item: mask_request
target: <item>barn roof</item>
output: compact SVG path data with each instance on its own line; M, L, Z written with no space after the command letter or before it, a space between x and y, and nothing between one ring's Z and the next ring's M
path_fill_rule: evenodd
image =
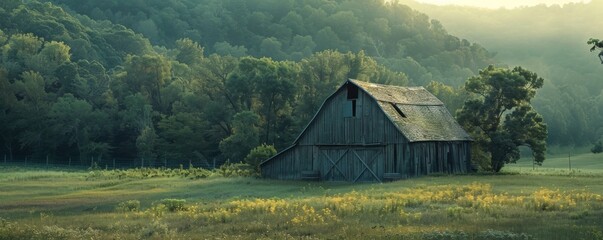
M263 165L278 156L295 147L298 142L303 135L327 102L338 93L340 89L346 87L347 84L353 84L361 89L373 98L378 104L385 114L395 125L402 134L411 142L440 141L473 141L470 137L461 127L452 116L441 101L423 87L406 87L378 84L349 79L341 87L325 100L312 119L296 139L293 145L283 150L260 164Z
M364 82L356 80L350 80L348 81L359 87L378 101L400 104L417 105L444 105L441 101L422 87L403 87L390 85L386 85Z
M431 141L471 141L470 136L462 129L449 112L441 101L423 87L404 87L369 83L356 80L347 81L357 86L376 100L381 108L388 117L407 138L410 142Z

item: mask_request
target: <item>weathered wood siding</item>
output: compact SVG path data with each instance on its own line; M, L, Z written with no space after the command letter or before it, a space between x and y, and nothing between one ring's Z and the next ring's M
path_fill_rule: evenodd
M405 138L383 112L374 99L364 92L360 91L356 100L356 117L344 117L344 109L348 103L346 88L341 88L334 96L325 103L322 109L308 127L298 141L299 146L308 145L358 145L373 144L396 143L406 142Z
M262 165L262 173L264 177L278 179L285 179L290 180L301 179L301 173L304 171L310 171L315 169L313 162L313 146L295 146L283 152L274 159Z
M468 169L470 156L468 141L439 142L419 142L409 143L406 138L389 119L374 99L363 91L359 91L356 101L356 117L347 117L344 109L348 103L347 94L347 88L342 87L330 98L326 102L310 124L301 135L295 145L262 165L262 173L264 177L278 179L301 179L303 171L319 171L321 180L336 181L384 181L384 173L399 173L404 178L425 175L433 173L466 173Z
M424 142L412 143L408 145L408 150L403 154L408 154L401 158L403 168L398 170L403 174L410 177L430 174L435 173L450 173L455 174L468 172L469 162L470 161L469 142L463 141L457 142Z

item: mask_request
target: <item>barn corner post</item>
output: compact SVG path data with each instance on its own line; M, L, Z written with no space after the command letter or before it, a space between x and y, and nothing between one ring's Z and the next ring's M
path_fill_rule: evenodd
M380 182L418 176L435 172L463 173L467 171L470 154L468 147L471 140L469 136L455 121L442 102L422 87L406 87L392 86L363 82L350 79L343 84L330 96L325 100L319 110L291 146L261 164L262 175L268 178L306 180L315 179L331 181L366 182Z

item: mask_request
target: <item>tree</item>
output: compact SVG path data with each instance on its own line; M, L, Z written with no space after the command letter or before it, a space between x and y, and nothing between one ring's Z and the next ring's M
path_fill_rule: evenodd
M203 61L204 48L197 43L187 38L183 38L185 39L180 39L176 41L176 45L179 52L176 57L179 62L184 63L190 66L201 64L202 59Z
M50 41L52 42L46 42L41 50L32 60L31 67L37 70L45 75L53 75L55 71L61 65L65 63L70 62L71 57L70 52L70 47L62 42Z
M599 59L600 59L602 64L603 64L603 41L601 41L598 39L596 39L590 38L587 42L588 45L593 45L590 50L592 52L596 50L597 48L602 49L601 51L598 55Z
M591 152L595 154L597 154L603 152L603 144L602 140L599 140L599 141L595 143L593 147L591 148Z
M54 142L50 142L48 137L49 133L47 114L50 108L52 97L49 93L45 91L45 80L39 73L31 71L21 73L21 80L15 81L14 86L15 94L18 100L16 111L20 118L14 123L24 130L19 133L19 141L23 149L28 148L37 153L42 154L49 154L48 150Z
M473 160L484 168L488 165L491 171L499 172L505 163L515 163L520 157L518 146L527 146L532 149L533 158L537 164L541 164L545 158L547 129L542 117L531 107L530 102L535 95L537 89L542 88L544 80L533 73L520 67L516 67L512 69L497 68L492 65L480 72L478 76L469 78L465 84L465 88L471 95L457 115L459 121L470 133L474 139L477 150ZM478 153L482 153L490 158L489 164L487 160L474 158L482 155Z
M14 92L14 87L9 81L7 77L7 72L2 68L0 68L0 122L4 123L0 128L0 139L3 144L3 146L8 153L11 161L13 160L13 152L15 149L15 145L16 138L18 134L23 129L18 129L18 124L16 124L20 117L16 111L19 107L17 104L17 99Z
M133 92L139 92L146 96L153 107L161 112L165 112L168 108L162 98L161 91L169 80L171 80L172 70L170 62L162 56L158 55L145 55L143 56L130 56L126 59L125 70L126 72L125 81Z
M207 139L209 128L207 123L202 118L200 113L194 112L179 112L171 116L163 118L158 124L158 134L160 138L158 142L160 153L172 159L191 159L200 160L204 165L204 167L208 167L208 157L205 152L211 151L212 147L215 148Z
M52 131L52 140L61 144L64 144L70 147L74 146L78 153L79 158L81 163L88 155L96 153L97 156L106 155L110 149L107 144L96 140L108 134L110 127L109 117L105 114L99 111L95 111L89 103L84 100L77 99L71 94L67 94L56 101L50 109L48 116Z
M233 121L233 134L221 141L219 147L223 155L234 162L239 162L243 160L246 155L250 152L250 150L259 144L259 129L258 125L260 120L258 115L250 111L243 111L235 115Z
M466 99L467 95L463 89L458 89L440 82L432 81L426 87L427 90L434 95L443 102L444 102L447 108L451 113L455 113L457 110L461 109Z
M155 147L156 147L158 137L155 132L153 126L146 126L141 132L139 136L137 137L136 141L136 145L138 152L138 156L142 158L143 162L151 163L155 161L156 155Z

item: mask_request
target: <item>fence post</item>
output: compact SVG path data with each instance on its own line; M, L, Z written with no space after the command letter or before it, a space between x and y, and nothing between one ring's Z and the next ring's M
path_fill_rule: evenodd
M4 164L8 163L7 162L7 157L5 153L4 155Z
M144 168L144 158L141 157L141 168Z
M164 154L164 168L167 168L167 160Z
M113 169L115 169L115 158L113 158Z
M571 152L569 152L568 155L569 169L570 173L571 171Z
M49 161L49 157L47 153L46 158L46 167L48 170Z
M25 156L25 166L27 166L27 156Z
M73 158L69 157L69 161L68 165L71 166L72 159Z
M189 169L193 168L192 164L192 160L190 158L189 160Z

